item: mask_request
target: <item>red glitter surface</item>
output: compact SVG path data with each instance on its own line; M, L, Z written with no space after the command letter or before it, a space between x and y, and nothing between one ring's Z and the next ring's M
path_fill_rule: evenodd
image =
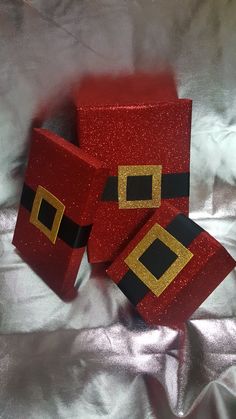
M61 240L58 237L55 245L47 239L47 237L32 224L29 221L29 213L25 208L20 207L15 231L14 236L13 243L17 248L23 258L53 291L64 300L69 300L76 296L76 291L74 288L74 283L85 248L73 249Z
M82 84L78 94L77 106L78 110L78 136L80 147L99 159L109 167L110 175L117 176L118 165L162 165L162 174L189 172L191 116L191 101L187 99L177 99L173 80L170 75L162 76L139 75L115 79L108 78L106 87L105 78L88 79ZM88 246L89 262L101 262L113 260L124 246L133 236L137 228L143 224L146 217L152 214L153 210L147 209L118 209L118 202L100 202L89 241ZM188 214L188 198L180 198L170 199L170 202L180 209L183 213Z
M124 74L117 76L109 74L86 76L83 78L78 89L76 89L76 95L78 98L80 106L103 105L132 105L135 103L156 103L157 100L172 100L177 98L177 93L175 80L172 73L167 71L156 73L146 73Z
M35 191L39 184L47 189L65 205L65 210L64 214L78 224L85 225L92 223L95 210L107 176L107 170L95 159L89 156L83 151L46 130L38 130L34 131L28 166L25 179L25 183ZM22 256L27 262L56 293L65 300L73 298L76 294L74 283L85 248L73 249L58 237L54 245L37 227L29 222L30 214L24 207L20 205L13 241Z
M47 189L61 201L66 206L65 212L72 220L81 225L86 225L92 223L97 205L107 177L107 171L104 165L92 156L55 134L45 129L35 129L33 134L32 145L30 153L28 166L25 177L25 183L35 191L38 185L40 185Z
M178 325L187 320L196 309L231 271L235 267L236 263L223 246L212 237L207 232L203 231L192 241L188 248L193 254L192 258L188 263L163 292L158 297L149 291L143 299L136 305L136 309L147 323L155 325L162 324L173 326ZM141 240L155 223L159 223L162 227L166 227L172 219L176 217L180 212L166 203L163 203L162 207L158 209L136 236L107 270L108 274L117 285L129 269L124 260Z

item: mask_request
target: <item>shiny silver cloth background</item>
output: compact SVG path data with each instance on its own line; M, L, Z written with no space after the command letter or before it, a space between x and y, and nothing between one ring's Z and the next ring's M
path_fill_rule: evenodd
M164 327L148 329L137 316L133 308L115 285L105 277L103 267L89 267L85 259L77 281L83 280L79 297L73 303L65 304L58 299L17 255L11 243L22 182L22 169L26 156L30 123L38 104L49 95L60 92L70 78L88 71L114 71L144 68L155 70L159 65L170 63L176 72L180 97L193 98L193 117L191 163L191 216L225 245L236 258L236 93L235 73L236 63L236 2L228 0L163 0L159 1L87 0L0 0L0 225L0 417L6 419L90 418L133 419L172 419L178 417L197 419L232 419L236 417L236 298L235 273L230 274L187 322L182 332Z

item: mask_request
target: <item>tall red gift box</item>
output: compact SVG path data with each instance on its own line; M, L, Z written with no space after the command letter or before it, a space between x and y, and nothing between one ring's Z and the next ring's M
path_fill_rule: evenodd
M41 129L34 129L28 165L25 178L14 236L13 243L19 251L21 255L45 282L64 300L72 299L77 293L74 284L85 248L90 233L94 215L107 175L107 171L101 163L83 151L51 132Z
M190 316L235 266L236 263L224 247L198 225L175 208L164 202L163 204L148 221L107 270L108 274L132 303L146 322L154 325L163 324L172 326L179 325L190 317Z
M109 76L91 77L84 78L77 93L78 133L78 139L80 147L106 164L109 169L109 176L97 211L88 245L89 262L101 262L113 260L122 248L142 224L149 215L166 200L174 205L184 213L188 215L189 197L189 164L190 158L191 100L185 99L178 99L173 78L168 74L157 74L159 75L139 74L114 78Z

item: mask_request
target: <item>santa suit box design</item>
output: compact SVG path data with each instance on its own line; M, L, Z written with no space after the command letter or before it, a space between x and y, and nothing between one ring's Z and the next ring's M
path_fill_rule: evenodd
M182 322L186 321L197 308L229 273L235 267L236 263L223 246L198 225L179 211L166 203L163 204L148 221L107 270L108 274L132 303L146 322L153 325L163 324L173 326L180 326Z
M189 205L189 172L190 150L191 114L192 102L188 99L178 99L175 84L172 77L168 74L149 75L144 73L130 76L121 76L115 79L109 76L87 77L82 82L76 96L78 119L78 138L79 146L87 152L105 163L109 169L109 176L96 215L88 244L89 262L101 262L113 260L128 241L143 224L147 217L166 200L178 208L187 216Z
M24 183L13 243L19 251L21 255L43 280L63 299L68 300L74 298L77 292L74 284L85 248L90 233L95 211L107 177L107 171L101 163L77 147L49 131L41 129L34 129L27 170Z

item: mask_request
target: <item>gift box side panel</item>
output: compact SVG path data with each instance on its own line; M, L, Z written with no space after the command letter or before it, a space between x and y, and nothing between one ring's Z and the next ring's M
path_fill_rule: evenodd
M211 244L214 246L208 246L205 250L206 244L206 233L203 233L187 247L194 256L190 260L166 287L158 297L148 287L144 290L142 298L135 304L137 310L147 323L152 324L160 324L163 316L164 319L169 307L171 309L175 304L178 298L178 304L177 306L180 311L185 309L186 305L191 305L191 301L188 299L184 300L181 294L181 289L188 289L189 285L198 271L204 268L204 264L212 257L216 251L215 241ZM107 271L108 275L112 278L123 291L128 289L132 299L133 287L137 284L138 288L140 283L143 283L141 279L132 280L129 285L127 282L124 283L123 279L130 270L125 261L126 258L132 251L154 224L157 218L156 213L149 222L135 238L133 241L132 245L128 246L123 253L111 266ZM166 219L173 220L173 214L167 210L165 214ZM159 263L157 253L156 258L156 263ZM161 279L156 279L156 281L161 281Z
M222 246L204 266L202 270L197 273L192 279L188 286L188 287L182 289L180 293L174 302L174 304L166 310L165 315L160 316L160 321L162 324L175 325L181 325L181 323L187 320L194 312L208 297L236 266L236 262ZM184 309L181 309L181 304L184 304Z
M80 147L105 163L110 170L110 175L117 175L117 169L118 165L138 165L161 164L163 173L174 173L189 172L190 139L191 121L191 112L192 104L190 100L182 99L173 102L150 105L136 105L128 107L86 107L78 109L78 138Z
M120 211L117 207L108 204L105 212L103 207L99 206L99 207L95 215L94 222L88 242L88 259L90 263L108 262L115 259L127 244L135 235L140 228L144 225L148 217L149 217L153 214L153 210L124 210Z
M44 187L65 205L65 215L69 216L74 222L83 225L91 223L98 200L99 195L102 191L106 177L106 171L99 162L94 159L83 152L81 158L78 148L54 135L52 140L45 130L36 130L32 142L25 182L29 186L36 192L38 184ZM88 200L90 205L86 204Z
M106 74L94 76L95 75L88 75L82 78L79 87L74 89L75 100L77 107L84 106L98 105L102 104L107 105L129 104L136 103L155 102L159 100L172 100L177 98L177 94L176 83L173 74L170 72L166 71L161 73L147 73L141 72L133 74L119 74L118 76L114 75Z
M83 109L79 110L80 146L98 158L103 159L110 169L110 175L117 176L118 165L135 165L162 164L162 173L189 173L189 165L190 131L191 109L191 101L185 100L179 100L174 102L152 106L143 106L113 109L97 108ZM114 259L134 233L136 227L142 225L142 221L150 214L150 209L127 210L119 209L118 202L103 202L99 204L88 246L89 261L92 263L108 261ZM189 207L188 196L168 199L187 215ZM177 142L180 147L175 147Z
M81 261L84 252L84 248L76 249L72 249L65 243L58 238L55 244L51 243L49 239L31 223L29 221L30 213L24 208L20 206L13 239L13 244L19 251L22 257L55 293L63 299L67 299L74 296L73 287Z
M124 293L128 292L130 300L136 301L134 304L141 315L148 323L153 324L170 323L170 322L178 324L187 319L233 268L235 262L222 246L212 237L208 233L204 231L192 221L186 218L186 232L183 231L185 220L179 212L174 208L164 204L161 209L156 211L146 224L115 261L111 265L107 271L108 274ZM170 227L181 240L182 235L185 241L194 233L195 237L186 248L191 252L192 257L188 262L180 271L176 271L176 275L161 293L158 297L151 291L149 287L143 287L141 279L134 279L133 274L126 276L130 269L125 260L127 258L155 224L156 223L160 224L169 231ZM141 289L142 297L133 299L132 295L135 291L135 284ZM158 254L156 254L156 263L158 263ZM187 232L190 227L189 234Z
M104 167L103 163L90 154L78 147L78 146L71 143L67 140L55 133L44 128L33 128L33 139L36 138L42 141L46 141L54 147L58 147L63 150L67 152L72 156L76 157L86 164L95 168L100 169Z
M27 170L13 243L19 250L23 257L51 288L63 299L69 299L75 296L74 284L91 228L92 219L95 211L99 193L102 189L106 177L106 173L101 164L94 159L59 137L45 130L35 130L32 142Z
M189 246L189 250L195 255L175 279L157 299L152 292L147 294L141 302L136 307L143 318L150 324L180 325L182 322L186 321L199 306L218 285L233 268L236 263L220 244L216 245L215 240L208 236L208 243L205 239L208 233L202 233L198 240L196 240Z
M67 270L66 270L62 287L60 294L60 298L65 301L69 301L76 297L78 293L78 291L76 287L75 289L76 278L80 271L79 270L84 253L86 249L86 247L80 247L82 248L74 249L70 257L68 264Z
M107 261L113 261L123 250L129 241L135 236L138 231L145 223L149 217L153 215L155 209L119 209L116 203L107 203L103 202L98 208L94 218L94 222L88 242L88 259L90 263L95 263ZM166 199L165 201L173 205L177 205L178 209L187 216L189 211L189 199L184 197L176 199Z
M166 225L170 223L174 216L179 213L174 207L168 206L168 211L162 211L162 209L157 210L149 214L148 215L142 225L141 228L137 228L136 233L132 239L127 242L124 248L119 254L113 261L107 270L107 273L117 284L120 280L122 276L126 273L128 269L127 265L124 261L125 259L142 239L153 225L155 221L160 223L164 229Z
M81 221L80 221L82 225L88 224L93 224L95 219L98 208L100 204L100 201L103 190L108 177L108 169L104 168L98 169L94 172L90 182L88 185L89 192L87 198L84 203L83 212L81 216Z

